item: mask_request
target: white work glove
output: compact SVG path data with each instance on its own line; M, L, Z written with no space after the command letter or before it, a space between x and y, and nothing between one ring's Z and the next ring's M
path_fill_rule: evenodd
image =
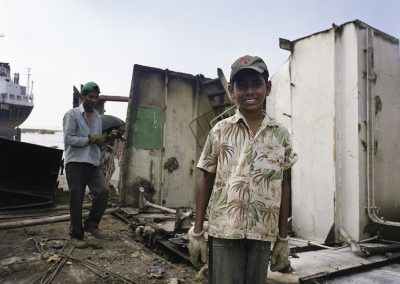
M207 244L206 240L204 236L204 230L203 230L199 233L194 233L194 226L193 226L189 229L188 233L189 239L189 245L188 247L189 251L190 259L193 265L198 269L199 269L205 265L208 261L208 255Z
M282 238L278 235L277 239L274 245L270 259L271 267L270 265L270 270L273 271L279 271L290 265L290 263L288 259L290 252L288 244L288 241L289 237L283 238Z
M202 267L201 268L196 275L195 278L198 281L203 281L207 279L208 277L208 263L207 263Z

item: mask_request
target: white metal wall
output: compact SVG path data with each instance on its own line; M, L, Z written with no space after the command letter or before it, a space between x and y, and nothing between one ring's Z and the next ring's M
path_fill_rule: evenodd
M291 61L292 106L293 146L299 157L298 164L292 169L292 198L293 228L298 236L324 242L334 222L334 212L335 170L335 134L334 73L334 56L333 43L334 37L331 32L319 34L295 43Z
M374 64L373 69L376 75L376 82L372 85L373 109L373 124L374 140L377 147L374 159L374 180L375 202L378 212L378 216L391 221L400 221L400 175L397 170L400 169L400 79L399 46L398 42L393 42L381 34L375 32L373 39Z
M340 35L336 35L335 46L335 82L336 104L336 180L337 184L335 198L335 206L336 210L335 223L335 229L342 227L355 239L360 239L363 233L361 226L365 221L365 199L364 188L365 170L360 166L365 164L365 154L361 148L360 137L365 131L365 124L359 112L359 103L363 102L361 108L364 108L365 102L364 94L361 90L365 83L364 75L365 69L365 53L363 50L363 39L359 37L359 32L354 24L343 26Z
M272 78L272 90L266 110L292 131L294 149L299 155L299 160L292 170L292 204L293 228L296 235L308 239L324 242L333 230L338 239L337 229L343 226L356 241L366 237L364 230L369 221L366 213L367 201L366 148L366 52L366 41L367 25L357 20L295 41L290 58ZM400 192L398 188L400 177L396 170L400 167L400 83L399 45L398 40L376 30L373 38L374 64L374 71L377 76L372 88L374 120L373 129L377 147L374 161L375 203L383 219L394 221L400 220ZM282 116L288 111L292 116Z

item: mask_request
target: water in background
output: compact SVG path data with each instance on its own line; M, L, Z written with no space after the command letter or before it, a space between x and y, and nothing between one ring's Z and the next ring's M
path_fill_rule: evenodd
M29 132L21 133L21 141L33 144L45 146L47 147L51 147L63 150L64 149L63 136L63 132L61 131L55 131L53 134L36 132Z
M63 135L63 131L54 131L54 133L42 133L39 131L35 132L25 132L21 133L21 141L42 146L51 147L59 149L64 150ZM110 183L114 185L115 189L117 187L118 183L120 168L120 162L117 157L114 161L116 167L114 172L111 177ZM61 187L67 188L65 183L64 187L62 184Z

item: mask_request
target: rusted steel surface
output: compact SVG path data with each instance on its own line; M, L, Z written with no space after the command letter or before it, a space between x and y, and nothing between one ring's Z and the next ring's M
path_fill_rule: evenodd
M121 192L123 205L139 207L139 194L138 189L141 185L139 180L147 180L155 189L151 202L169 207L194 207L196 183L198 176L196 172L196 163L201 151L201 145L197 145L196 140L189 126L190 122L204 113L211 110L206 93L202 92L201 86L203 82L209 80L200 75L193 75L139 65L134 66L126 123L126 141L120 179ZM177 166L172 169L168 164L172 159Z

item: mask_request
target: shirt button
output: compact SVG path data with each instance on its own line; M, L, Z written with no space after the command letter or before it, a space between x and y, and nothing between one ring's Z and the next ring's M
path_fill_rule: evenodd
M253 163L250 167L250 170L253 171L254 170L254 166Z

